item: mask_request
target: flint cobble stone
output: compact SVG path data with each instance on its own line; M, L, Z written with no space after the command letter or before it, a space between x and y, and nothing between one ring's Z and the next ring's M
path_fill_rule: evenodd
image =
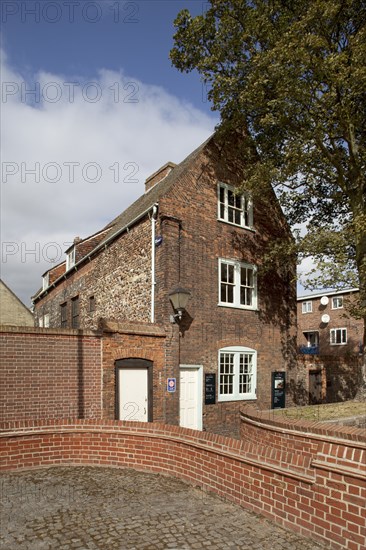
M1 516L1 549L8 550L197 550L209 548L213 550L232 549L267 550L319 550L325 547L281 528L274 523L230 503L225 502L215 495L208 494L179 480L165 476L127 469L73 467L57 467L3 474L0 478Z

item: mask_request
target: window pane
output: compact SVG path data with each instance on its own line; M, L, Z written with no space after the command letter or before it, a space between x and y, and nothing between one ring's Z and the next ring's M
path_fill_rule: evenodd
M234 367L234 354L226 353L221 353L220 356L220 379L219 383L220 387L220 394L226 395L229 394L233 394Z
M227 291L227 302L232 303L234 303L234 287L232 286L228 286Z
M235 206L236 208L241 210L242 208L242 196L240 195L235 195Z
M72 300L72 328L79 328L79 298L77 297L73 299Z
M248 205L248 201L243 196L243 211L244 225L248 227L249 227L250 223L249 222L249 216Z
M241 272L240 270L241 277L240 300L241 305L252 306L253 300L253 295L254 281L253 270L249 268L241 267Z
M240 292L240 301L241 305L246 305L247 301L247 299L246 295L247 289L243 287L241 287Z
M220 219L239 226L249 227L251 219L250 217L250 213L252 209L252 204L246 199L245 195L235 193L235 190L223 185L219 187L219 215Z
M63 303L65 304L61 304L60 308L61 310L61 327L66 327L67 325L67 303Z
M227 302L227 296L226 292L227 286L228 285L222 284L220 286L220 301L223 302Z
M253 362L253 358L252 354L240 354L239 365L239 393L241 394L250 393L252 390L252 382Z
M234 303L234 266L229 264L221 263L220 276L221 274L220 297L220 301L227 303Z
M232 265L227 265L228 269L228 275L229 275L228 279L229 283L233 284L234 282L234 266Z

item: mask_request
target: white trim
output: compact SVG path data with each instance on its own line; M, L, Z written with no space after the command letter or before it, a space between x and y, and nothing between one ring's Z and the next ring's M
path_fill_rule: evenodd
M235 187L222 182L218 182L217 187L217 213L218 221L224 222L234 226L243 228L253 230L253 203L252 199L248 193L243 192L239 193L235 193L236 191ZM241 209L236 209L241 211L240 217L241 223L239 224L229 221L228 216L228 211L229 207L227 195L228 190L237 196L241 198ZM222 204L220 200L220 190L222 187L225 190L224 217L221 217L220 205ZM245 224L245 212L247 212L248 220L248 225ZM246 204L246 209L244 208Z
M331 309L334 310L343 309L344 305L343 304L344 303L343 296L332 296L331 299ZM342 300L342 305L338 306L334 306L334 300L340 300L340 299Z
M218 270L218 306L236 308L236 309L253 310L257 310L258 303L257 282L257 268L255 265L240 261L222 258L217 259L219 263ZM234 301L233 303L221 301L221 286L222 282L221 277L221 264L231 265L234 266ZM252 306L240 304L240 268L250 268L253 272L253 283Z
M73 246L71 250L67 253L66 258L66 271L67 271L73 267L75 266L76 252L75 246Z
M302 302L302 314L306 314L314 312L313 311L313 301L311 300L307 300ZM304 306L307 305L306 308L305 312L304 310ZM308 309L308 304L310 304L310 309Z
M198 397L197 401L198 405L197 406L198 430L203 430L203 365L180 364L178 369L192 369L198 371L198 375L197 379L198 385L197 391ZM179 399L180 401L180 394Z
M301 301L306 300L320 298L325 295L328 296L345 295L350 294L355 292L359 292L359 288L348 288L350 289L345 289L337 291L328 291L330 292L323 291L322 293L310 294L298 297L297 296L297 301Z
M155 251L156 243L155 245L156 229L157 205L154 205L152 212L151 221L151 312L150 319L151 323L155 323L155 287L156 283L155 276Z
M230 347L225 347L218 350L218 402L238 401L255 400L257 399L257 350L243 346L228 346ZM231 394L220 394L220 359L222 353L235 353L234 362L234 392ZM252 389L251 393L245 394L240 394L238 390L235 387L239 388L239 365L238 358L240 354L251 354L253 363L252 378Z
M334 328L330 329L330 345L335 346L342 345L346 345L348 341L348 337L347 328L345 327L336 327L338 328ZM345 331L345 342L332 342L332 334L336 333L338 331Z
M42 283L43 288L42 289L43 291L47 289L49 286L49 272L47 272L42 278Z

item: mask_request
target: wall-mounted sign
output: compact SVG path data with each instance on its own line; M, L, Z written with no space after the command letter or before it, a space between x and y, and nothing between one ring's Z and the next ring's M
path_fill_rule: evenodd
M216 398L216 374L214 373L206 373L205 376L205 404L207 405L211 404L215 404Z
M176 378L168 378L167 381L167 391L172 393L176 391Z
M272 372L272 409L285 408L286 373L282 371L278 371L276 372Z

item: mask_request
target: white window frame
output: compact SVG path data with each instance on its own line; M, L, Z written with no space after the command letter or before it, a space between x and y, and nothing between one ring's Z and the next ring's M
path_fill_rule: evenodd
M48 314L49 313L45 314L40 317L39 318L38 324L40 328L49 328L50 315Z
M221 402L245 400L257 400L257 395L256 389L257 381L257 353L254 349L241 346L233 346L220 349L218 353L218 401ZM225 373L222 373L221 368L221 358L223 354L233 355L233 393L221 393L221 375L225 377ZM240 393L240 355L247 356L251 356L251 364L252 368L251 377L251 391L246 393Z
M341 327L343 328L335 328L330 330L330 345L346 345L347 343L347 328ZM337 340L337 333L340 332L341 334L341 341L339 342L335 341Z
M66 271L67 271L72 267L75 265L75 245L66 256Z
M236 308L250 310L257 310L258 297L257 292L257 269L255 265L228 259L220 258L219 260L218 275L218 289L219 299L218 304L219 306ZM221 284L226 282L221 280L221 267L223 264L234 267L234 282L232 286L234 287L233 294L233 302L226 302L221 300ZM241 268L253 270L253 287L246 287L248 288L252 288L252 304L250 305L240 304L241 276Z
M343 296L335 296L337 297L332 297L332 309L342 309L343 307ZM339 301L341 305L338 305L338 303Z
M42 289L43 291L47 289L49 286L49 272L45 274L42 279L43 280Z
M219 182L218 185L218 220L222 221L229 224L248 229L253 229L253 205L251 197L247 193L236 194L235 191L235 187ZM229 192L233 193L235 196L240 197L241 205L239 209L232 207L233 208L240 211L240 223L238 224L232 221L229 221L229 207L230 209L228 198ZM221 202L220 197L220 191L222 188L224 191L224 202ZM221 210L221 204L225 205L224 206L224 213L222 217ZM245 222L247 217L247 223Z
M309 301L303 301L302 304L302 314L311 313L312 313L312 300L307 300Z

